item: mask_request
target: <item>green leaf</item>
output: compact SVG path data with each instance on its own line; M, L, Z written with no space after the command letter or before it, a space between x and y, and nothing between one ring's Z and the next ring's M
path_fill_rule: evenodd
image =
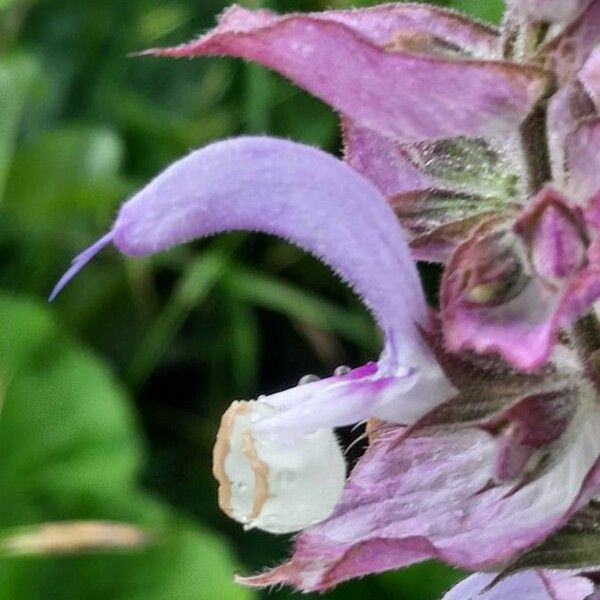
M64 335L46 307L23 299L0 295L0 378L3 394L3 409L0 420L0 476L2 499L0 506L0 527L5 536L18 527L57 521L86 519L136 523L147 529L153 541L147 546L110 553L91 552L84 556L0 557L0 597L16 600L47 597L55 597L66 600L103 598L135 600L209 599L242 600L251 597L250 593L231 582L234 567L223 543L211 534L179 519L170 510L141 491L136 483L144 458L135 419L124 393L112 374L99 359Z
M191 261L182 274L168 302L152 323L145 335L137 353L132 358L128 372L128 380L135 385L142 383L154 368L173 339L189 313L203 301L226 270L230 256L235 246L226 251L218 250L208 251Z
M497 24L500 23L505 10L504 2L497 0L486 0L485 2L470 0L452 0L449 4L452 8L466 13L489 22Z

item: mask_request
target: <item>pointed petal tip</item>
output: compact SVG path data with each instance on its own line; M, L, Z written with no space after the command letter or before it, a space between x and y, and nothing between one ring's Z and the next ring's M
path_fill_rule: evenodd
M98 253L113 240L113 231L110 231L81 253L74 258L70 267L62 276L52 290L48 298L48 302L53 302L54 300L75 275Z
M238 573L234 574L234 582L248 588L261 588L288 585L293 585L294 583L290 576L289 570L292 568L288 562L256 575L243 576Z
M180 55L176 50L178 46L172 48L168 47L154 47L132 52L126 56L134 58L140 57L149 56L179 57Z
M148 49L140 50L131 52L126 55L127 58L136 58L146 56L152 56L156 55L159 49L155 48L150 48Z

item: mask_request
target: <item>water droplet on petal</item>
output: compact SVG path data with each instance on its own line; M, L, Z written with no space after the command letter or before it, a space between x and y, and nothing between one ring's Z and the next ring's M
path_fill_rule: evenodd
M316 375L312 374L306 374L298 381L298 385L304 385L306 384L315 382L320 380L320 377Z
M351 372L351 367L344 365L339 365L334 371L334 375L336 376L340 376L345 375Z

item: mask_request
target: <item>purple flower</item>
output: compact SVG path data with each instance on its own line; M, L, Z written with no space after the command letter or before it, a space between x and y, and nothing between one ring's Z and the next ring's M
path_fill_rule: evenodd
M302 589L324 589L344 579L438 557L469 569L493 568L545 539L589 500L598 483L600 411L595 406L590 382L578 381L577 361L568 348L562 348L560 365L532 375L518 374L502 363L486 362L474 355L450 355L444 350L437 320L429 316L408 246L393 211L371 183L343 163L313 148L271 138L241 138L213 144L175 163L122 206L112 231L80 256L58 285L55 294L97 251L110 242L128 256L148 255L195 238L235 229L261 231L284 237L320 257L359 294L376 318L385 336L384 350L378 362L250 402L235 403L224 417L215 450L215 473L220 482L220 504L226 512L246 525L280 533L307 528L299 537L290 563L245 582L253 586L285 582ZM345 465L331 428L371 418L371 445L345 483Z
M101 248L111 242L127 256L148 255L193 239L231 230L261 231L282 237L323 259L363 300L374 315L384 335L384 349L378 361L248 403L236 404L224 419L215 457L215 471L222 485L221 504L227 512L245 524L279 532L297 530L328 515L340 497L345 478L344 464L331 428L375 418L394 423L413 423L455 392L419 332L429 324L428 311L414 264L397 218L378 190L367 180L340 161L316 149L273 138L240 138L213 144L175 163L123 206L111 231L78 257L53 291L52 298ZM301 473L324 466L322 477L337 472L326 507L317 506L305 515L291 517L289 505L270 506L266 495L255 505L256 487L251 481L261 475L267 489L278 489L276 477L287 470L296 482L280 492L298 495L299 487L311 493L313 503L323 499L322 488ZM309 465L302 466L309 445L321 444L323 452L314 454ZM275 465L284 445L289 455L284 463ZM274 467L268 476L264 465Z
M231 230L259 231L282 237L322 259L362 298L383 331L384 347L378 361L256 400L234 403L223 417L213 457L221 508L244 525L278 533L299 531L290 561L267 572L241 581L249 585L289 584L301 590L324 590L343 580L436 557L469 570L501 573L471 576L446 597L582 599L594 593L600 485L599 327L590 307L600 296L600 113L600 0L539 1L511 2L500 33L449 11L411 4L387 5L361 10L284 16L232 6L213 31L186 45L147 52L167 56L232 55L263 62L329 103L342 114L346 164L313 148L270 138L243 138L215 143L178 161L123 205L111 232L79 256L58 284L53 296L103 247L110 243L129 256L148 255L193 239ZM349 476L333 428L368 420L370 445ZM427 308L413 259L444 264L439 315Z

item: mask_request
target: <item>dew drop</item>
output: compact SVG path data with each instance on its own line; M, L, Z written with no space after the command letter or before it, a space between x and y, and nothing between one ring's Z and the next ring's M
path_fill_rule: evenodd
M306 374L298 381L298 385L303 385L311 383L318 381L320 381L320 377L314 374Z
M345 375L351 372L352 369L348 366L344 365L339 365L334 371L334 375L336 376L340 376Z

